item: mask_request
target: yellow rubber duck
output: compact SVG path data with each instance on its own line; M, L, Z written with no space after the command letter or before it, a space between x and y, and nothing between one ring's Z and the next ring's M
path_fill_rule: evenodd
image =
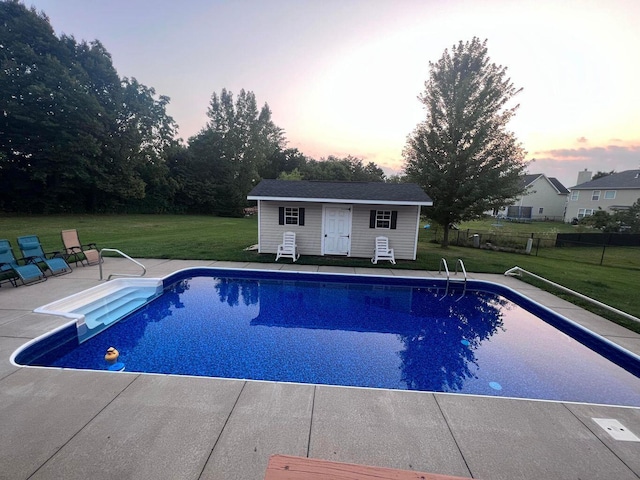
M114 364L118 361L119 355L119 353L117 349L113 347L109 347L107 350L104 358L108 364Z

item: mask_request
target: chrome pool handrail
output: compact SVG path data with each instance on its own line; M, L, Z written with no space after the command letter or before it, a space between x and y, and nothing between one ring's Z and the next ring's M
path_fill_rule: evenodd
M445 293L440 299L441 300L445 298L448 294L450 278L450 274L446 260L443 256L440 261L439 272L440 275L442 273L442 269L443 265L445 270L447 279Z
M121 251L117 249L108 248L104 248L99 251L99 262L100 280L104 279L103 278L103 273L102 269L103 261L103 257L102 253L106 251L111 252L117 253L131 261L141 267L143 271L141 274L120 274L116 273L110 274L106 281L108 281L113 277L117 276L120 277L143 277L146 273L146 267L139 262L135 260Z
M464 275L464 282L463 291L460 297L455 301L457 301L463 298L466 292L467 282L467 273L463 262L462 259L458 258L456 264L455 271L454 275L457 275L458 271L458 265L460 265L461 271Z
M517 266L515 266L504 273L505 276L521 276L520 272L525 273L537 279L547 283L554 287L574 295L580 298L619 315L636 322L640 323L640 318L634 316L603 303L556 283L545 278L532 273Z

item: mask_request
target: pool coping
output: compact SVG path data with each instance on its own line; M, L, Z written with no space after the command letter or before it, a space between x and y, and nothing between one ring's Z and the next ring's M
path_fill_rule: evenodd
M17 358L33 345L64 331L75 324L79 335L81 331L86 330L85 316L74 311L93 304L102 302L106 296L133 287L153 287L158 295L163 288L185 279L217 272L224 276L244 271L253 274L286 273L290 276L284 280L321 281L331 278L340 282L342 277L348 279L350 284L357 278L391 278L402 281L389 283L379 282L383 285L404 286L404 282L419 279L428 283L433 282L444 283L445 278L433 276L364 276L355 274L332 272L283 272L277 269L254 269L250 268L236 269L216 267L189 267L161 277L129 278L118 278L63 298L34 309L34 313L39 313L63 317L69 321L27 342L12 353L9 360L12 365L21 368L46 368L68 370L75 370L70 367L58 367L18 363ZM560 331L593 350L593 343L606 352L595 352L604 357L626 357L635 363L631 369L622 365L619 359L608 358L609 361L628 371L633 375L640 376L640 356L543 305L512 288L503 284L487 280L469 279L469 288L476 290L486 289L494 294L506 296L509 301L528 305L520 306L536 316L529 308L539 309L545 313L558 317L559 322L540 319L552 327ZM506 396L418 390L419 392L503 398L507 399L609 406L619 406L640 409L640 405L625 405L580 401ZM300 382L256 379L237 377L213 377L189 374L190 377L207 378L232 379L244 381L260 381L287 384L295 384ZM307 384L319 386L341 386L347 388L370 388L388 390L414 391L407 389L400 389L305 382ZM122 370L126 374L182 376L181 374L150 372L130 372ZM89 337L85 337L81 341L87 340L112 324L110 323ZM86 368L77 369L98 372L107 370ZM590 338L585 342L578 339L575 335ZM467 290L468 280L464 278L464 294ZM446 292L449 293L449 282L446 282ZM454 283L459 286L461 278Z
M590 419L614 417L636 434L640 433L640 412L639 408L458 395L343 387L168 376L42 369L11 366L7 357L17 346L60 324L60 319L32 312L36 306L98 284L97 267L79 267L69 275L34 286L0 290L0 427L4 433L0 441L0 464L8 465L7 478L97 478L161 476L165 478L263 478L269 455L277 453L393 468L400 468L476 478L639 478L638 443L614 441ZM524 294L531 293L547 307L586 326L596 326L600 334L640 351L640 337L518 280L470 273L470 278L498 280ZM173 261L149 259L150 273L180 270L184 265L288 269L302 269L302 265ZM383 268L359 269L345 269L355 274L422 275L436 273ZM307 266L314 271L346 271L340 268ZM108 258L105 267L123 268L124 264ZM105 439L112 436L121 439L105 450Z

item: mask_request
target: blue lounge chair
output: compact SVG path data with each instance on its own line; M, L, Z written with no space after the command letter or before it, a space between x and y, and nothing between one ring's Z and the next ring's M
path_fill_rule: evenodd
M46 254L43 250L38 237L34 235L18 237L18 245L26 262L30 264L35 263L35 264L44 263L51 274L55 276L70 273L72 269L62 257L60 252L54 252Z
M36 264L31 264L19 265L13 253L10 242L5 239L0 240L0 273L10 281L13 286L17 287L18 285L16 278L20 279L24 285L27 285L46 280L46 276Z

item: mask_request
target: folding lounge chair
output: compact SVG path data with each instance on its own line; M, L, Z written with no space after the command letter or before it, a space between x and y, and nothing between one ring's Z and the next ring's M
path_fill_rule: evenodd
M276 262L280 257L289 257L295 262L300 256L297 250L296 239L296 234L293 232L285 232L283 235L283 243L277 246Z
M53 252L46 255L43 250L38 237L34 235L18 237L18 244L24 258L27 263L34 264L44 263L52 275L59 275L71 273L71 268L64 259L61 255L61 252Z
M373 264L377 264L378 260L389 260L392 264L396 264L394 256L394 250L389 247L389 241L387 237L380 236L375 238L375 246L374 255L371 260Z
M74 229L61 231L62 240L64 245L66 260L74 260L77 267L78 261L83 265L96 265L100 263L100 257L95 243L91 243L83 245L80 242L78 234L76 229Z
M36 264L31 264L19 265L14 255L9 241L5 239L0 240L0 272L3 276L10 275L8 279L13 286L17 287L16 277L20 279L24 285L27 285L46 280L45 275Z

